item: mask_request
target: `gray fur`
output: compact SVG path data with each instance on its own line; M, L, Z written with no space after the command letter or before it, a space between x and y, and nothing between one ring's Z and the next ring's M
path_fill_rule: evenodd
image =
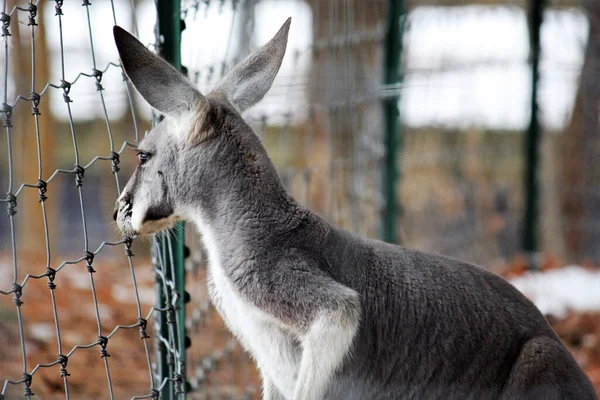
M203 101L203 97L187 80L184 76L162 58L157 57L133 36L118 26L114 26L113 32L123 68L127 71L129 78L136 88L150 105L161 112L175 117L182 112L196 107L199 102Z
M255 104L262 99L270 88L281 65L286 49L289 29L291 22L291 18L288 18L279 31L270 42L265 45L257 52L248 57L232 69L218 85L215 91L221 91L226 97L240 112Z
M117 203L117 222L126 235L152 233L182 219L196 223L209 254L209 293L228 326L256 361L263 379L263 399L370 399L597 399L593 386L536 307L504 279L467 263L364 238L335 228L288 196L261 142L238 112L254 102L269 88L249 85L250 94L233 92L227 82L206 97L206 105L194 111L196 118L187 118L182 111L183 120L201 120L202 124L191 124L195 136L204 138L193 145L182 143L182 122L168 117L149 133L139 147L153 156L147 163L138 167ZM180 80L171 77L172 71L141 50L133 55L121 53L121 58L140 57L160 70L145 71L138 77L139 68L129 69L136 61L122 59L125 70L136 87L163 84L163 71L176 88L164 91L168 100L174 90L182 91ZM270 41L272 57L268 63L276 73L285 50L285 39ZM158 221L133 223L159 204L173 213ZM178 114L188 106L165 100L162 107ZM236 77L253 76L244 69L256 70L248 59L235 73ZM124 35L114 34L119 48Z

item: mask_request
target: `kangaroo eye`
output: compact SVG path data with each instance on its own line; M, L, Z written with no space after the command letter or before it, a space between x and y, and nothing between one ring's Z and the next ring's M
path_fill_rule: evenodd
M137 153L138 159L138 165L142 165L146 163L149 160L150 156L148 153L142 152L141 151Z

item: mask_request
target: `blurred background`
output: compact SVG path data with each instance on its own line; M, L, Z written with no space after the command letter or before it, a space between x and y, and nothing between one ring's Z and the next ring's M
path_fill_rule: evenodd
M293 18L286 57L270 93L245 115L267 148L285 184L295 198L338 226L373 237L470 261L503 275L537 304L600 390L600 162L599 110L600 100L600 3L591 0L185 0L181 2L181 64L188 77L206 94L233 65L268 41L289 15ZM151 127L151 109L124 81L111 31L114 23L126 28L152 49L161 51L166 39L157 35L157 4L151 0L40 1L0 0L2 128L0 139L0 199L7 212L0 212L0 386L5 399L29 397L31 391L39 398L127 398L151 395L159 386L154 321L156 259L150 257L151 241L124 241L111 221L113 203L136 165L135 145ZM190 340L186 365L189 399L260 398L260 387L254 367L225 329L207 300L205 263L198 235L187 226L186 290L190 293L185 327Z

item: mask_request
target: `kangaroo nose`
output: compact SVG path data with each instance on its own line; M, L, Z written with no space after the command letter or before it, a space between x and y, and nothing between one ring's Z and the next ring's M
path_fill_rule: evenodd
M118 213L119 206L117 201L116 203L115 201L115 204L113 212L113 220L115 220L116 221Z

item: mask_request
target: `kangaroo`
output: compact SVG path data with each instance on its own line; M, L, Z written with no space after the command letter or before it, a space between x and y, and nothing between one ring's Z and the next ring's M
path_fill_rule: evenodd
M114 217L124 236L149 235L168 228L180 220L190 221L199 229L208 257L208 285L210 298L231 332L255 361L261 375L264 400L511 399L598 399L591 383L537 308L507 281L479 267L456 260L366 238L335 228L288 196L260 140L240 114L261 99L270 88L285 55L290 18L269 43L234 67L206 97L189 83L184 76L120 27L114 26L114 36L125 74L147 102L165 116L139 144L139 164L116 202Z

